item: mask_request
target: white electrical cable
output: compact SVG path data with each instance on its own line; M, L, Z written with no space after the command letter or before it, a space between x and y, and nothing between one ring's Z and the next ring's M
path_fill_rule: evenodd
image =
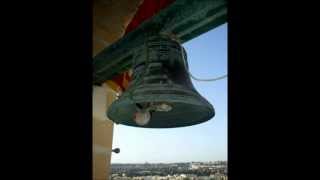
M193 79L197 81L215 81L223 79L227 77L227 74L217 77L210 79L200 79L195 77L189 72L190 77Z
M197 81L215 81L223 79L227 77L227 74L213 78L207 79L201 79L196 77L192 75L188 68L186 64L185 56L185 52L182 45L179 42L179 44L181 48L182 56L185 68L191 78Z

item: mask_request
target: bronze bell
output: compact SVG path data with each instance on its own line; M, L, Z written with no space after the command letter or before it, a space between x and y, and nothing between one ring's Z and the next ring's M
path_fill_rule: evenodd
M185 50L178 42L173 40L168 37L160 36L152 36L142 45L133 58L133 76L128 88L119 98L112 103L108 110L107 114L109 118L116 123L131 126L149 128L169 128L189 126L201 123L207 121L213 117L215 113L212 105L196 91L189 77L187 59Z

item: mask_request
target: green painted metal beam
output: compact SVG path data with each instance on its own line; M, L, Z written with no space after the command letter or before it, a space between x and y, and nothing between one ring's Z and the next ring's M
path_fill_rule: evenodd
M143 23L133 31L129 33L116 42L106 48L94 57L93 62L93 76L94 84L99 84L127 70L131 67L132 63L131 61L133 56L139 51L142 44L143 44L150 33L168 34L172 34L179 39L182 44L220 25L227 21L227 0L177 0L160 12L148 20Z

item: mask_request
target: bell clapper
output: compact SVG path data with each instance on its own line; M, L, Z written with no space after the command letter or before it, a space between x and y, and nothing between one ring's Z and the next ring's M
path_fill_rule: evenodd
M136 113L135 113L133 118L136 123L137 124L141 126L144 126L148 124L151 118L151 116L150 109L148 105L144 105L137 103L136 104Z
M141 126L144 126L148 124L151 118L151 114L149 110L147 109L143 109L138 111L134 114L134 120L136 123L137 124Z
M151 118L151 112L155 111L162 112L167 112L172 110L172 106L171 106L166 103L159 103L153 104L155 103L149 103L145 105L144 106L140 104L136 104L136 107L137 111L134 115L134 120L138 125L143 126L148 124Z

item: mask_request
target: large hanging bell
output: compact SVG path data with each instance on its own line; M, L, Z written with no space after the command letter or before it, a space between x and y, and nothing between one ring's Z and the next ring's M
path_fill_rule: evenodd
M141 47L142 51L138 51L133 59L133 77L127 90L116 100L112 103L108 110L107 115L110 119L116 123L131 126L149 128L169 128L189 126L201 123L207 121L213 117L215 113L212 105L196 91L190 79L188 71L187 57L184 48L177 42L167 37L159 36L151 36Z

